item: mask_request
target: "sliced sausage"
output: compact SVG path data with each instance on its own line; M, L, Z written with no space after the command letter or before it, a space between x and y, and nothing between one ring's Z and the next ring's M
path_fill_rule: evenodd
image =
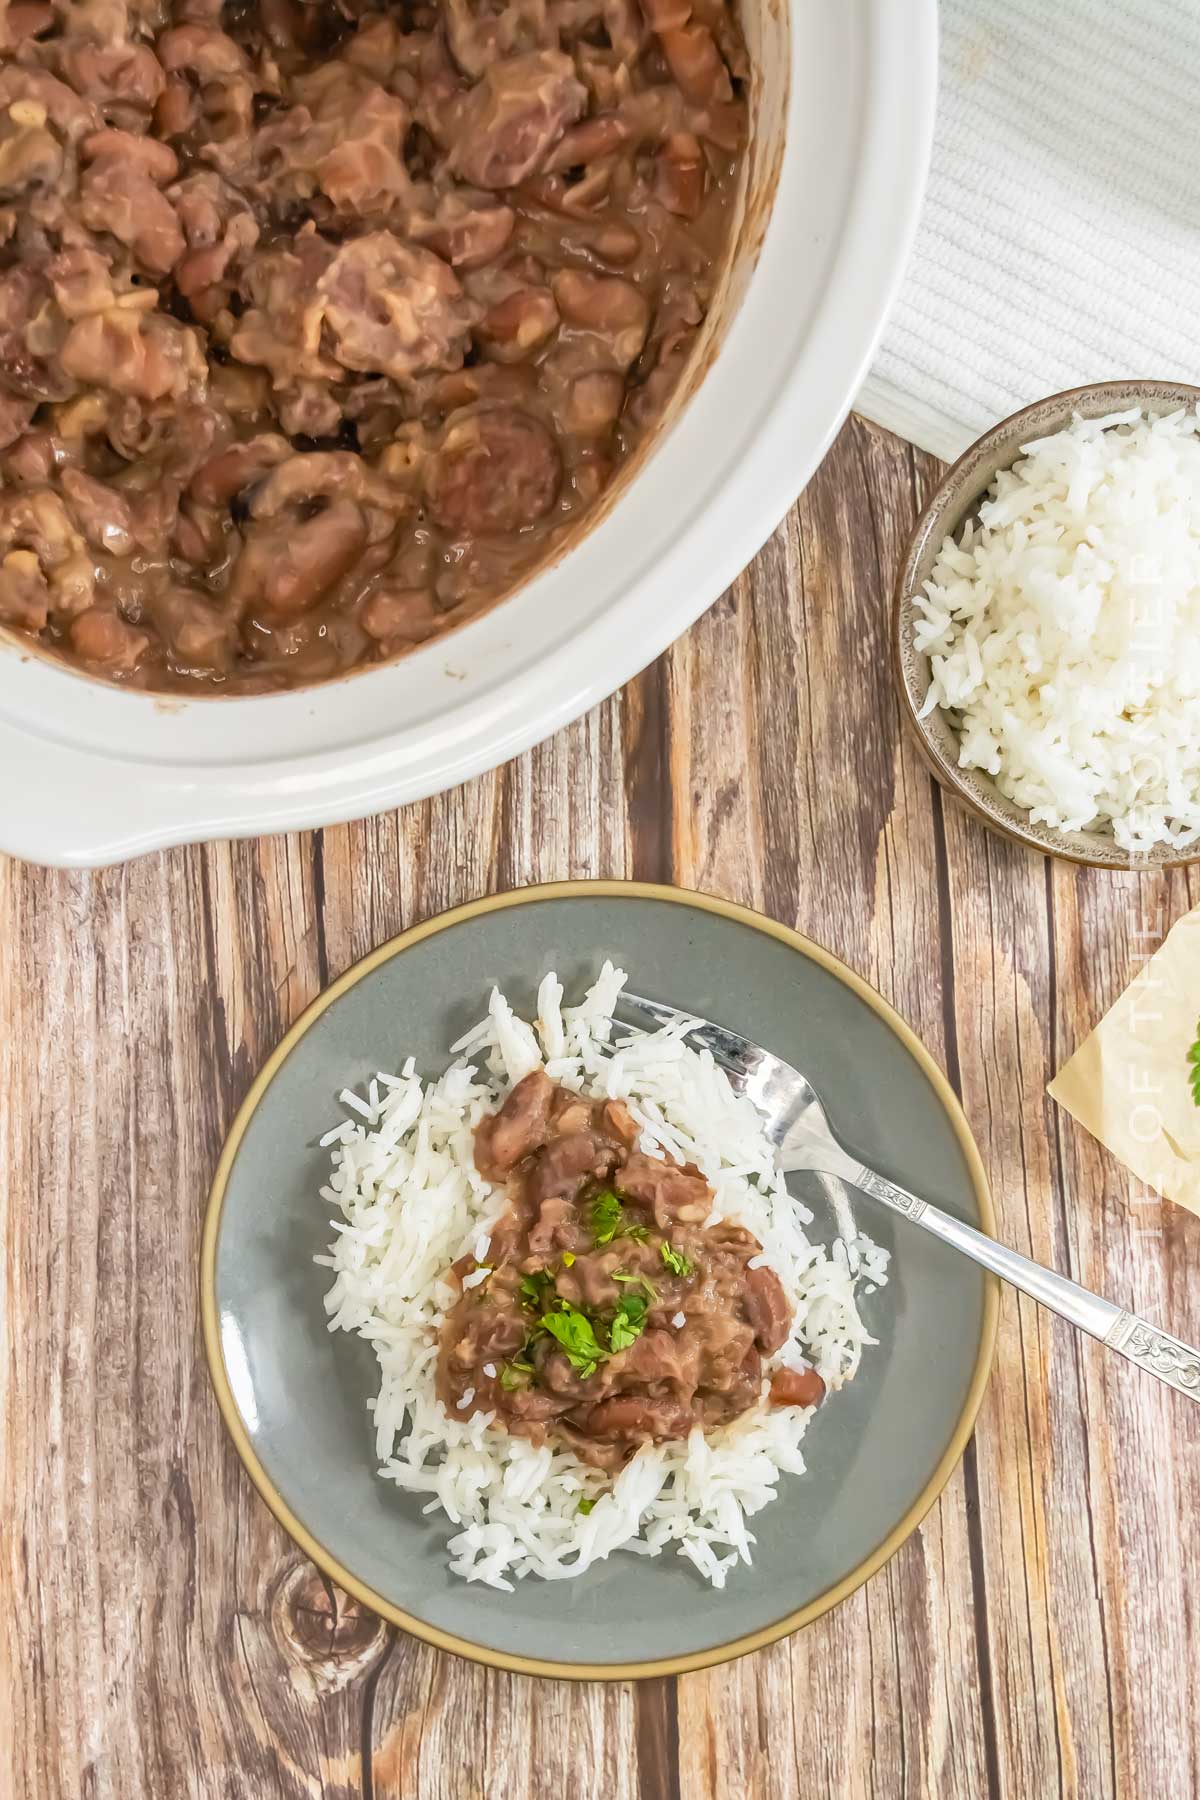
M561 483L561 461L555 441L543 425L516 409L496 408L463 415L449 426L440 449L427 474L427 492L431 509L437 521L447 529L472 533L517 531L545 516L555 504Z

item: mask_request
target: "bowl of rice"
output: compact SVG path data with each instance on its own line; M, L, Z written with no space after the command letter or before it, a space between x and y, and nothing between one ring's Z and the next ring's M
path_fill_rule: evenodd
M1104 383L1058 393L1016 413L983 435L948 472L915 526L896 586L893 645L902 709L937 780L986 825L1026 847L1089 866L1123 870L1188 865L1200 856L1200 389L1181 384L1143 380Z

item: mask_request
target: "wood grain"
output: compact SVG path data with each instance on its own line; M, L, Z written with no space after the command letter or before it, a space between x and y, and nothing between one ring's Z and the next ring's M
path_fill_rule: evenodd
M1056 866L1009 848L945 806L901 735L885 655L889 576L935 463L853 419L800 503L736 586L654 667L566 732L500 771L404 812L311 835L179 850L99 874L54 873L0 861L0 1212L6 1262L0 1301L0 1795L17 1800L292 1797L719 1800L789 1796L1180 1800L1200 1790L1197 1581L1200 1545L1191 1520L1200 1469L1196 1412L1025 1303L1005 1296L997 1368L974 1441L940 1504L891 1564L831 1617L754 1658L675 1681L587 1687L508 1677L441 1655L381 1625L304 1563L256 1499L223 1435L199 1352L195 1275L203 1198L224 1130L263 1055L318 989L386 935L472 895L562 875L635 875L712 889L799 925L862 972L908 1017L958 1085L989 1168L1007 1240L1197 1337L1200 1333L1200 1221L1149 1201L1044 1095L1045 1082L1200 890L1183 875L1121 878Z

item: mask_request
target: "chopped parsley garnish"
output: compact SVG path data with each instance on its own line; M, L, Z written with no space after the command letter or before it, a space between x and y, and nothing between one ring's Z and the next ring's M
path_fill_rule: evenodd
M637 1285L643 1287L651 1302L657 1299L657 1290L649 1278L642 1274L613 1271L611 1278L615 1283L625 1285Z
M1193 1100L1196 1106L1200 1108L1200 1024L1198 1024L1196 1038L1189 1050L1187 1058L1190 1071L1189 1078Z
M598 1247L607 1246L617 1235L640 1241L647 1237L647 1227L627 1221L624 1208L617 1194L610 1189L602 1189L593 1197L590 1222L593 1238Z
M609 1328L609 1341L611 1350L615 1353L631 1346L641 1334L644 1328L648 1306L647 1300L641 1296L633 1293L626 1293L621 1299Z
M534 1366L529 1354L531 1339L527 1339L521 1350L502 1366L499 1377L499 1383L503 1391L512 1392L522 1389L528 1385L535 1373Z
M595 1499L584 1496L579 1499L577 1506L577 1513L585 1516L591 1513L596 1503Z
M620 1230L623 1219L623 1209L617 1195L610 1189L602 1189L595 1196L592 1203L590 1219L592 1234L597 1246L608 1245Z
M547 1290L553 1288L553 1278L548 1270L542 1269L522 1277L518 1289L523 1305L533 1309L539 1308L544 1304Z
M691 1276L695 1271L695 1264L687 1257L673 1248L665 1239L660 1246L662 1258L667 1267L672 1273L681 1277Z
M597 1338L591 1322L585 1314L564 1301L559 1301L559 1310L543 1314L538 1323L556 1339L576 1372L585 1379L592 1375L606 1353Z

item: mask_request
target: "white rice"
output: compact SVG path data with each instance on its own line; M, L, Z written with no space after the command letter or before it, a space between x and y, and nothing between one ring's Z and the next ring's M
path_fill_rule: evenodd
M489 1414L453 1418L435 1395L438 1332L458 1293L446 1274L459 1255L476 1254L508 1203L503 1192L474 1168L473 1130L523 1075L543 1061L549 1076L572 1090L625 1099L642 1130L641 1149L695 1162L715 1188L712 1220L729 1218L756 1233L795 1310L794 1334L772 1364L817 1368L831 1390L852 1379L870 1337L855 1307L855 1283L886 1281L887 1253L852 1231L826 1251L804 1235L812 1215L787 1192L752 1104L736 1097L708 1054L695 1052L673 1028L643 1037L615 1037L611 1015L625 976L607 963L579 1006L562 1007L563 988L552 973L540 986L536 1027L518 1019L502 994L493 990L486 1019L451 1049L459 1057L439 1080L423 1083L410 1059L398 1076L379 1074L364 1100L348 1091L340 1097L354 1115L326 1135L334 1166L321 1198L340 1209L329 1254L316 1260L335 1271L325 1302L330 1330L354 1331L373 1345L381 1381L372 1409L380 1474L444 1513L456 1528L448 1543L452 1571L506 1590L527 1573L555 1580L577 1575L618 1548L656 1556L671 1544L718 1588L735 1562L752 1560L748 1519L774 1498L780 1474L804 1470L800 1444L814 1409L759 1406L707 1437L697 1428L686 1442L644 1447L613 1481L568 1452L511 1435Z
M960 734L959 765L989 772L1002 792L1038 821L1057 828L1110 830L1118 845L1137 853L1161 843L1187 847L1200 837L1200 420L1195 410L1150 419L1137 408L1096 420L1075 419L1066 429L1023 446L1020 460L999 475L957 543L946 538L924 593L915 595L914 647L930 656L931 681L922 713L945 708Z

